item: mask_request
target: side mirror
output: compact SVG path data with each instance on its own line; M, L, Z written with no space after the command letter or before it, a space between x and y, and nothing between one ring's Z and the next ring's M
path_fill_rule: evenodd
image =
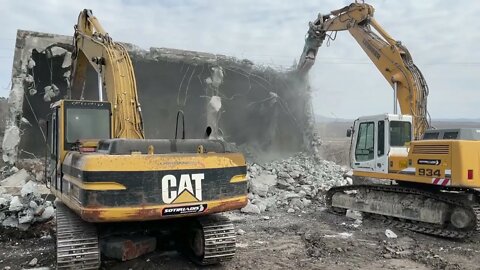
M351 137L352 133L352 129L350 128L351 129L347 129L346 136L347 137Z

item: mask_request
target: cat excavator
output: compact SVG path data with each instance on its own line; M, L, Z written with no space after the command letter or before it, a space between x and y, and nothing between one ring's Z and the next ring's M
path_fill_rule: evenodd
M111 237L123 237L121 242L132 245L119 247L121 260L132 258L140 251L152 247L138 246L127 237L134 234L144 235L164 227L173 232L182 244L182 249L195 262L202 265L218 263L232 258L235 253L235 233L233 225L228 219L219 213L244 207L247 203L246 163L243 155L232 145L221 140L191 139L145 139L140 104L137 93L134 71L131 60L124 46L113 41L90 10L83 10L79 15L74 34L69 98L54 102L51 106L51 118L49 122L49 181L52 193L57 197L57 269L99 269L101 261L100 256L105 246L107 251L114 252L116 247L109 246ZM89 65L98 75L98 100L86 100L82 99Z
M351 137L350 159L354 177L362 177L372 180L366 184L355 184L331 188L326 194L326 206L334 212L344 214L346 210L355 210L393 225L423 233L451 238L464 238L469 236L480 227L480 195L477 190L480 186L480 129L431 129L427 107L428 87L423 75L414 63L411 55L404 45L389 35L374 18L374 9L371 5L356 2L326 15L320 14L316 20L310 23L303 52L297 67L299 73L305 76L315 62L318 50L326 39L334 40L338 31L347 31L351 34L393 89L394 97L394 113L360 117L354 123L353 127L347 131L347 136ZM401 114L397 114L397 101L400 106Z

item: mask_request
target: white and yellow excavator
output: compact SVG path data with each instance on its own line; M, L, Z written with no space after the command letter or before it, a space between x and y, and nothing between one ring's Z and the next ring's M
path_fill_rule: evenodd
M480 211L479 192L475 189L480 188L480 129L430 129L427 107L428 87L423 75L413 62L412 58L406 47L389 35L375 20L373 6L363 3L353 3L348 6L331 12L327 15L319 15L317 19L310 23L302 56L297 68L300 73L306 74L315 61L318 50L325 39L333 37L337 31L348 31L358 43L394 90L394 114L383 114L358 118L347 134L351 139L350 159L354 177L364 177L383 181L385 184L374 184L352 185L331 188L326 195L326 204L333 211L344 213L347 209L356 210L398 226L419 232L451 238L466 238L477 229ZM397 101L400 106L401 114L397 114Z
M155 249L153 242L136 242L128 237L135 234L144 237L164 229L171 231L182 241L182 249L198 264L212 264L231 259L235 253L235 232L232 224L226 217L214 214L241 208L247 204L246 162L244 156L228 143L218 140L194 139L145 139L132 62L126 50L121 44L114 42L89 10L82 10L75 27L73 59L71 74L71 95L78 99L59 100L53 104L49 124L50 168L49 179L52 193L60 200L57 204L57 269L98 269L100 265L100 247L110 253L105 255L124 260L134 258L146 250ZM98 100L85 100L81 98L85 85L88 65L98 73Z

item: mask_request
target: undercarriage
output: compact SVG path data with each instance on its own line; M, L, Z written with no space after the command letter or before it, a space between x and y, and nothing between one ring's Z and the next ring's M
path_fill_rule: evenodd
M333 211L337 213L344 213L347 209L359 211L367 215L398 227L422 233L451 238L466 238L476 231L480 224L480 209L478 192L472 189L452 188L443 187L433 190L423 186L399 185L369 185L354 185L331 188L326 195L326 204Z
M103 248L109 249L110 254L119 254L117 260L128 260L132 253L136 256L141 255L142 251L150 249L144 246L123 249L116 246L117 250L112 251L108 243L120 239L127 241L133 237L151 237L156 240L153 249L157 246L172 246L198 265L209 265L231 260L235 254L236 248L236 236L234 227L229 219L219 214L212 214L198 217L146 222L114 223L92 223L86 222L60 202L57 202L57 269L98 269L101 265L101 255L105 256Z

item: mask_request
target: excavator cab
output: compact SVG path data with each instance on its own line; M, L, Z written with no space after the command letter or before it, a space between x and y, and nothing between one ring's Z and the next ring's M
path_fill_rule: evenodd
M406 115L382 114L378 115L361 117L355 120L353 128L350 133L352 138L351 143L350 156L351 166L354 170L367 172L388 173L396 162L390 160L408 156L408 145L413 139L413 133L412 116Z
M110 139L112 135L111 120L111 106L110 102L90 101L66 100L61 100L51 105L52 109L49 134L50 144L50 160L51 164L50 168L54 171L52 175L56 175L57 180L52 183L54 188L60 191L62 190L61 181L61 172L56 170L64 159L67 152L73 150L84 152L94 152L99 140L106 139Z

